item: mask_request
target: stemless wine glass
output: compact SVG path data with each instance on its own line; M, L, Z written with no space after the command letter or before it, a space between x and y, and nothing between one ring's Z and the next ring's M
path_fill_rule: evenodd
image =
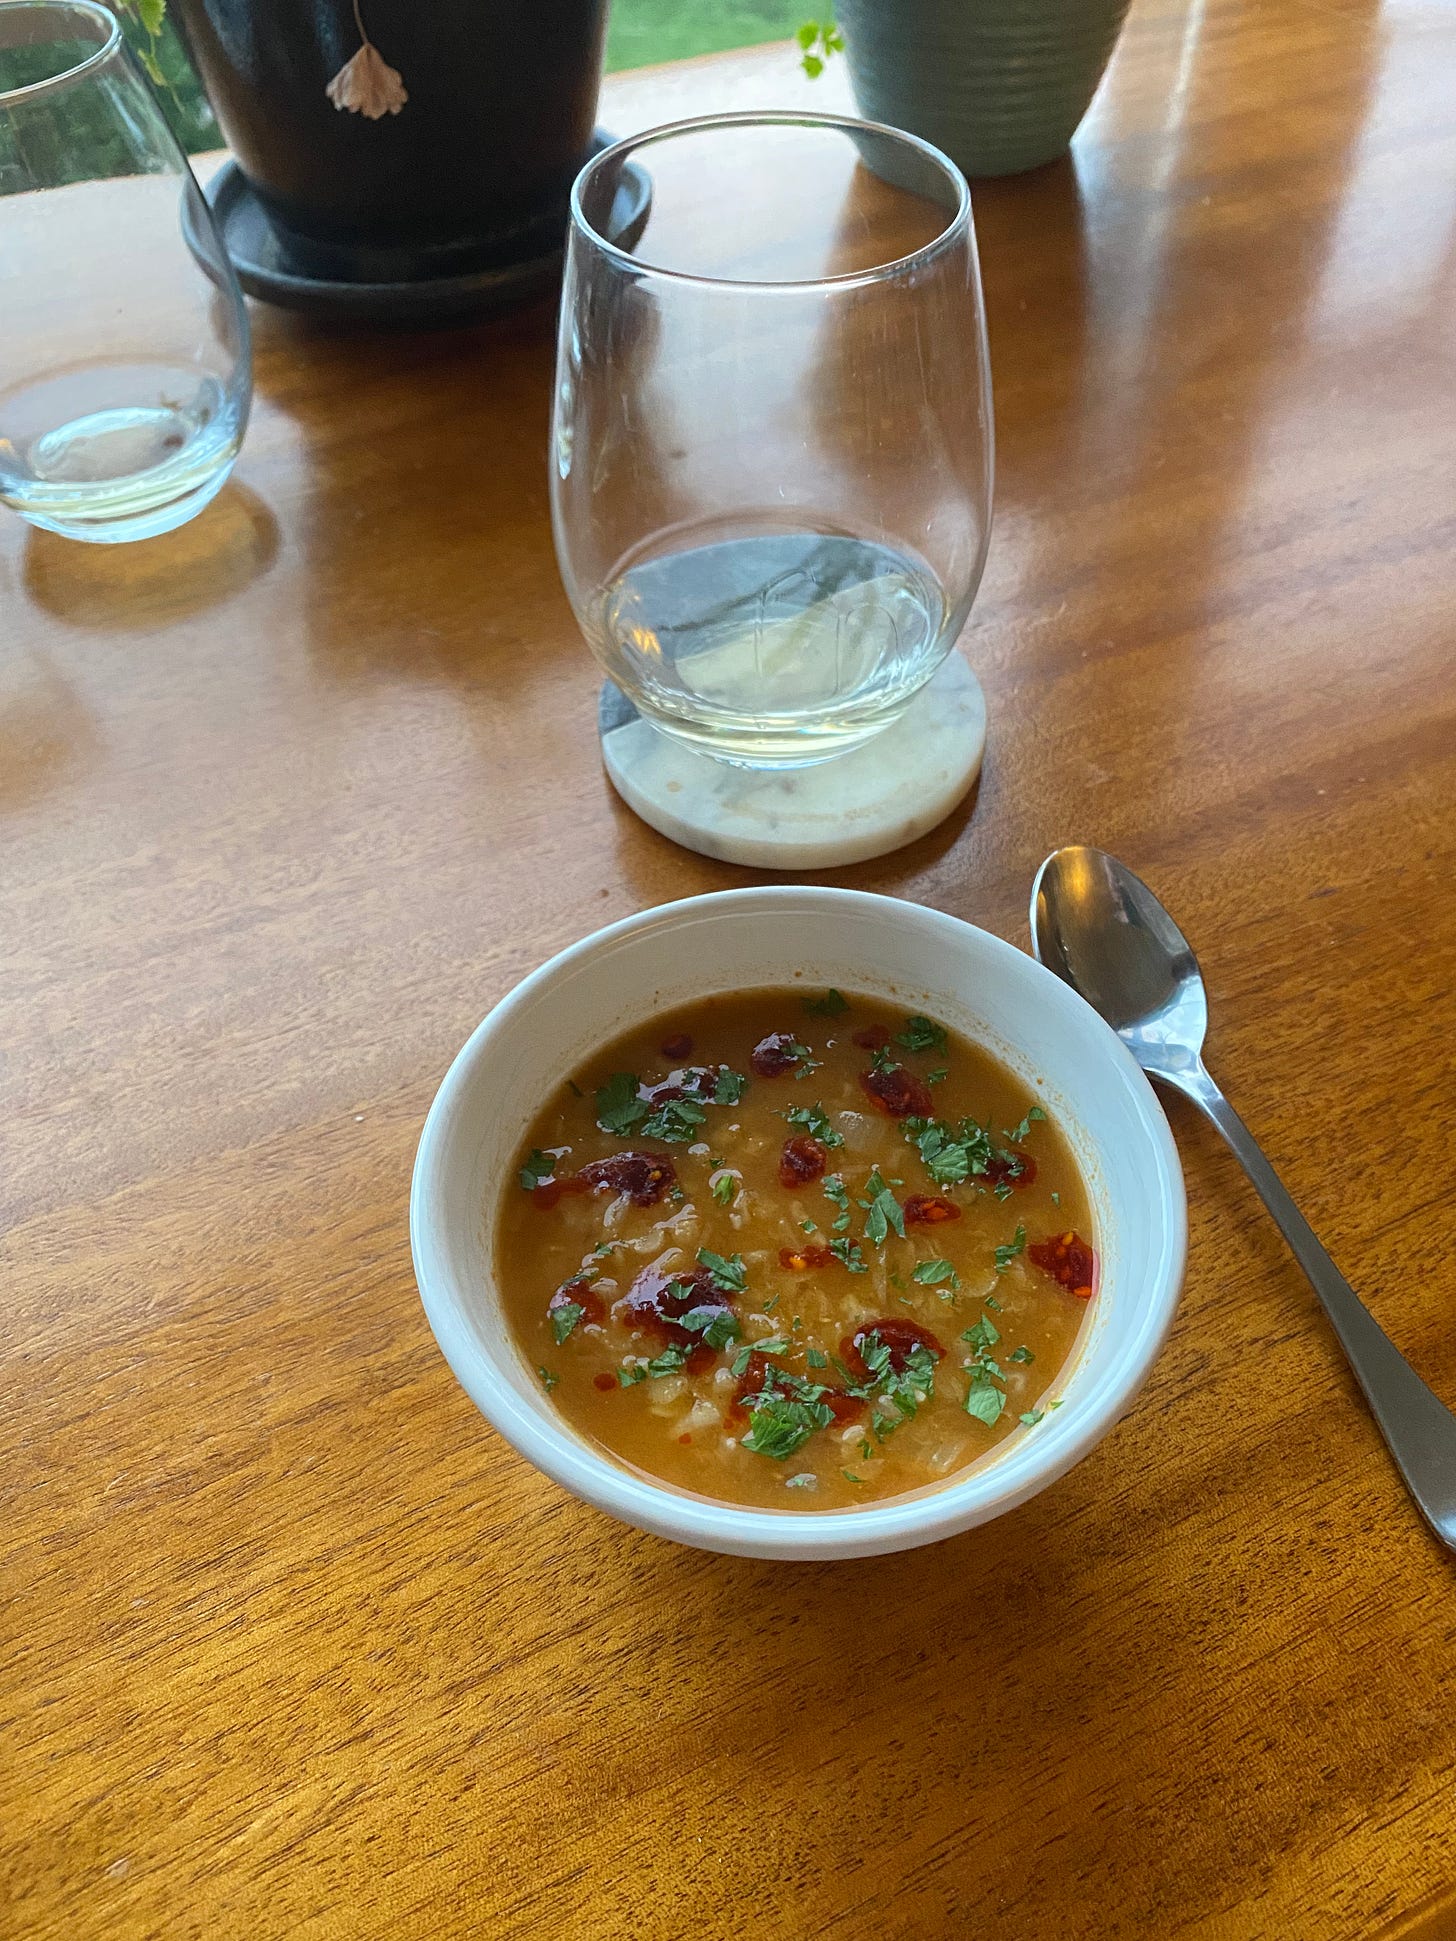
M551 469L554 534L565 587L593 655L649 722L669 736L732 763L760 768L815 764L858 746L895 721L945 658L966 621L982 572L989 533L992 455L990 384L979 273L967 184L950 161L919 138L851 118L756 112L685 121L624 140L588 164L575 185L560 326ZM652 213L631 246L610 239L608 213L629 164L651 174Z
M110 12L92 0L0 0L0 274L4 291L4 339L0 359L0 499L35 524L74 538L97 541L136 540L169 530L196 514L221 488L238 454L252 393L248 324L239 287L197 184Z

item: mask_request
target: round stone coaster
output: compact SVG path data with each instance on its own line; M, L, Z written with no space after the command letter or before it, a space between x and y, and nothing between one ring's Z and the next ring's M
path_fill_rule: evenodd
M604 684L599 705L599 733L607 775L620 796L643 820L682 846L721 860L767 869L816 870L859 862L893 851L932 830L965 797L979 773L985 741L986 709L980 682L960 655L953 652L896 722L863 746L808 768L779 770L736 767L680 744L651 727L614 683Z

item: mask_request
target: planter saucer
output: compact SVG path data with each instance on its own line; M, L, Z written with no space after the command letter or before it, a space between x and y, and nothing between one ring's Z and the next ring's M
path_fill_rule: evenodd
M385 281L379 280L373 261L360 264L360 273L321 275L304 266L295 247L276 229L237 163L229 159L215 174L205 192L241 286L249 295L278 306L322 316L409 325L429 325L474 320L521 305L553 288L560 278L565 240L513 262ZM627 164L610 218L612 239L631 244L641 232L651 204L651 180L639 166ZM614 138L598 128L589 152L594 157ZM184 202L183 230L190 247L200 247ZM378 252L360 251L361 259L377 258ZM348 253L334 249L336 259Z

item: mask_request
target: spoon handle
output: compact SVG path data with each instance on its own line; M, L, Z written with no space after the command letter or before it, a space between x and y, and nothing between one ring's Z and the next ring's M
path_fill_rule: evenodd
M1456 1418L1416 1373L1343 1277L1276 1174L1255 1139L1201 1064L1192 1073L1156 1073L1198 1105L1227 1141L1259 1193L1321 1301L1413 1499L1435 1533L1448 1548L1456 1549Z

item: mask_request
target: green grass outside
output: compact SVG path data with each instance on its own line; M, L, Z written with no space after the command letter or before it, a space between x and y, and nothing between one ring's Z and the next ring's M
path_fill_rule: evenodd
M605 67L609 72L788 38L805 18L815 13L815 0L611 0ZM160 92L169 120L190 153L219 145L221 140L199 86L170 22L162 21L158 32L148 31L157 21L156 0L112 0L119 6L127 35L154 76L165 83Z

